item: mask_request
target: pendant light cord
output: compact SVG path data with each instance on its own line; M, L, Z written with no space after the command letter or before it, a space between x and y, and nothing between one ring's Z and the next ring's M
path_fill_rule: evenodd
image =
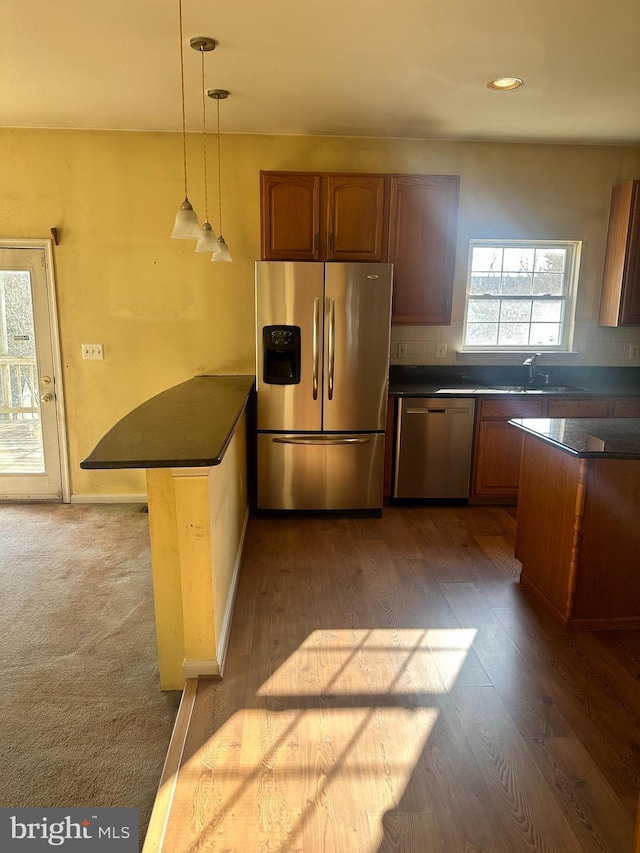
M201 72L202 108L203 130L203 163L204 185L205 217L205 222L208 222L208 196L207 173L207 153L206 130L206 114L205 79L205 67L204 50L201 50Z
M221 189L221 164L220 141L220 98L216 99L217 111L217 149L218 171L218 191L219 213L219 233L221 237L223 233L222 224L222 205L221 198L222 194Z
M187 187L187 157L186 134L185 88L184 65L183 40L183 13L182 0L179 0L179 16L180 20L179 27L180 49L181 85L182 115L183 156L183 170L184 178L185 200L188 196Z

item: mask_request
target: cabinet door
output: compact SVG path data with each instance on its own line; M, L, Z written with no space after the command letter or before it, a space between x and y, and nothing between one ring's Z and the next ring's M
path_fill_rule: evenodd
M261 254L263 260L320 260L320 176L311 174L261 172Z
M613 326L622 325L640 325L640 181L634 180L616 186L612 189L599 320L601 325Z
M521 452L524 438L523 433L508 424L508 418L539 418L543 412L543 401L539 399L511 399L485 399L480 401L479 410L479 419L477 428L472 497L482 497L505 498L513 502L517 496L519 483Z
M394 264L393 322L400 324L423 325L449 325L451 316L451 301L454 277L459 186L459 176L391 175L389 187L389 235L387 260Z
M505 421L480 421L477 447L473 494L479 496L516 497L518 492L521 454L524 435Z
M370 176L348 175L327 175L326 180L326 245L325 256L327 260L342 261L383 261L384 189L384 175Z
M547 413L549 418L606 418L609 414L609 400L604 398L597 399L563 399L565 400L553 399L549 400Z
M614 417L640 418L640 398L623 398L619 399L616 399L614 403Z

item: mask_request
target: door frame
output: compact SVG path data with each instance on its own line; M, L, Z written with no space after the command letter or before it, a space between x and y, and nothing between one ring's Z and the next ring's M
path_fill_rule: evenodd
M44 251L47 304L49 319L49 330L53 362L56 380L55 407L58 431L58 448L60 464L61 486L61 497L63 503L70 503L71 498L70 491L69 458L67 439L66 418L64 399L64 389L56 292L53 244L51 239L18 239L0 238L0 248L7 249L40 249Z

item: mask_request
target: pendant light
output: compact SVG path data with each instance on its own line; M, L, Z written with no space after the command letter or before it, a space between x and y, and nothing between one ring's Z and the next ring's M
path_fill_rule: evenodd
M206 101L204 84L205 78L205 53L214 49L216 45L215 40L205 37L195 37L190 40L190 46L201 53L201 85L203 140L203 166L205 210L205 218L195 250L200 253L219 253L220 250L216 235L208 219L208 194L207 171L206 124Z
M183 151L183 167L185 199L177 213L171 238L184 239L198 239L200 235L200 228L197 216L188 198L187 181L186 121L185 102L184 67L183 40L183 23L182 0L179 0L179 22L180 50L181 85L182 123Z
M220 101L229 97L230 92L222 89L212 89L207 91L208 96L216 100L217 112L217 149L218 171L218 192L219 214L219 221L220 235L217 241L219 252L212 255L211 261L221 261L232 262L232 257L222 234L221 168L220 135Z

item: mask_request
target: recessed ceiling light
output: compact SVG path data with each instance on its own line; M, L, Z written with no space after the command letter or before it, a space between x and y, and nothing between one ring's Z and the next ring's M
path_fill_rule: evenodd
M516 77L500 77L489 81L486 85L492 90L505 91L516 89L523 85L523 80Z

